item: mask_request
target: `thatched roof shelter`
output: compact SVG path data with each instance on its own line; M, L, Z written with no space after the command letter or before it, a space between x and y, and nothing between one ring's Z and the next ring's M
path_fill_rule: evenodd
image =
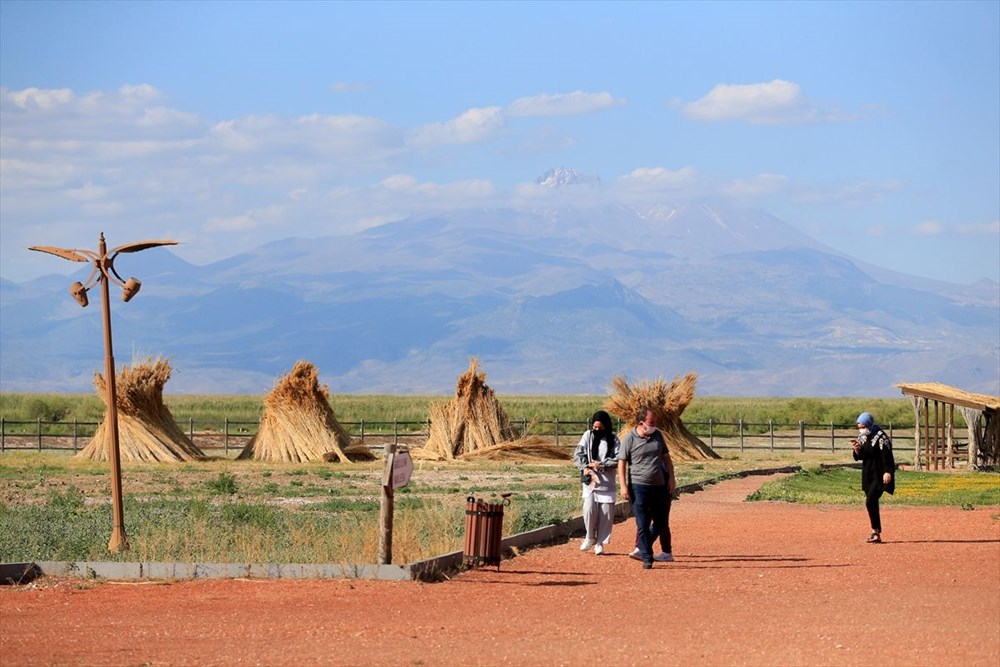
M329 402L329 387L319 385L317 368L307 361L297 361L290 372L276 382L274 387L264 398L265 411L258 430L237 458L277 462L335 461L370 460L374 457L364 445L352 445L349 433L337 420Z
M924 383L906 384L896 384L903 394L911 397L915 419L915 464L918 468L935 469L942 467L954 467L958 456L954 435L954 413L956 406L966 422L968 433L967 465L974 468L991 469L1000 464L1000 396L973 393L940 383Z
M158 358L122 366L115 379L116 404L118 415L120 459L127 462L174 462L200 460L205 458L202 452L178 426L163 400L163 389L172 372L168 359ZM88 445L76 455L76 459L103 461L110 460L110 440L107 416L105 416ZM102 374L96 372L94 383L100 397L107 404L107 384Z
M681 378L676 378L669 385L661 378L630 385L623 376L617 376L612 380L609 396L604 406L605 410L622 420L625 425L620 437L633 427L636 414L644 407L651 409L657 418L658 428L662 433L674 460L697 460L722 458L696 436L686 429L681 419L681 414L694 398L697 374L690 373Z
M486 373L479 370L479 361L473 356L468 369L457 379L454 397L449 402L430 407L430 432L425 447L412 451L417 457L441 460L452 460L528 458L567 459L565 452L548 444L539 437L522 438L512 424L492 389L485 384Z

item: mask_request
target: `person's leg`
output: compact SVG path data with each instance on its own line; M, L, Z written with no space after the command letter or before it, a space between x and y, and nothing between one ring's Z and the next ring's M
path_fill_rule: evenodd
M881 480L877 480L870 485L866 492L866 509L867 509L873 534L880 535L881 531L879 500L883 492L882 487Z
M581 548L586 549L593 545L595 540L598 523L597 515L599 511L599 503L595 502L593 493L584 494L582 514L585 528L585 538Z
M663 533L666 528L666 486L651 486L649 495L650 497L650 509L651 525L650 546L652 549L653 541L658 536L660 536L662 546L662 537Z
M652 546L654 533L650 530L650 523L654 509L651 504L651 489L656 488L646 485L634 484L632 494L633 499L632 508L639 535L638 543L641 559L645 562L653 562Z
M666 493L665 511L663 527L659 535L661 550L667 554L672 554L672 538L669 523L669 518L672 502L672 498L670 494Z
M612 530L613 522L613 513L614 503L597 503L598 507L598 511L596 515L597 520L596 537L597 543L603 545L609 543Z

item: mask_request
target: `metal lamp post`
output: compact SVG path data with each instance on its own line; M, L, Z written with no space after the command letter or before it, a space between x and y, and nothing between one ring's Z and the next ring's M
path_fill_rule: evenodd
M93 262L93 269L85 282L76 282L68 288L74 299L84 308L88 305L87 291L97 283L101 285L105 355L106 400L108 408L107 417L110 441L109 454L112 472L112 495L113 529L108 545L109 551L115 553L129 549L124 525L115 373L111 327L109 283L113 282L122 288L122 300L127 302L139 291L141 284L135 277L124 281L114 269L114 261L119 253L133 253L153 247L178 244L170 240L142 241L115 247L108 253L103 232L99 237L98 251L59 248L48 246L31 246L30 250L48 253L76 262Z

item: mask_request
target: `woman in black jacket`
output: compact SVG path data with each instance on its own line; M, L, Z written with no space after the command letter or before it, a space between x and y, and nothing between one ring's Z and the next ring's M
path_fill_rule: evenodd
M881 528L879 500L883 492L893 494L895 481L895 465L890 438L881 427L875 424L872 414L863 411L857 419L858 439L852 440L853 458L862 462L862 489L866 496L866 507L869 515L872 531L866 542L881 543Z

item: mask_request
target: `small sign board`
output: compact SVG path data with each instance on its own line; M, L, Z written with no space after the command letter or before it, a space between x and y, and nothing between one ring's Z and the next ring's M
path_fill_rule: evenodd
M413 469L413 462L410 453L404 450L395 453L392 463L392 489L405 487L410 479Z

